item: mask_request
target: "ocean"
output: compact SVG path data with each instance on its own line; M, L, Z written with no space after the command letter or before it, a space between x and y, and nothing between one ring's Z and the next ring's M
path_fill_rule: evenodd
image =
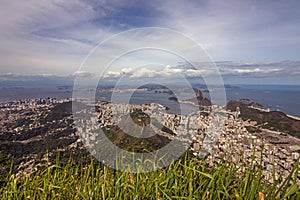
M270 107L270 110L278 110L287 114L300 117L300 86L280 85L232 85L226 88L226 92L227 100L250 99L263 105L266 109ZM72 98L72 87L63 86L65 87L45 87L41 88L35 87L4 87L0 88L0 101L4 102L21 99L32 98L54 97L61 98ZM139 91L134 93L131 97L124 93L113 94L117 97L117 102L122 103L126 102L126 99L130 99L129 103L137 104L152 103L158 103L169 107L172 112L180 112L179 104L168 99L173 95L166 93L154 93L154 91ZM95 96L110 100L111 92L100 92ZM192 106L183 104L181 110L188 112L196 108ZM209 93L203 92L204 96L210 98Z
M265 109L270 108L270 110L278 110L290 115L296 116L300 117L300 86L282 85L239 85L236 87L226 88L227 100L231 99L235 100L244 98L252 100L259 103L264 106Z

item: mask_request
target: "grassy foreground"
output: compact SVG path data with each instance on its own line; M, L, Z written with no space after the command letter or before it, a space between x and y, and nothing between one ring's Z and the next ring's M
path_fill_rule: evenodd
M86 168L72 162L62 167L58 165L54 165L50 166L44 170L31 175L27 175L21 179L17 179L13 174L7 175L5 180L0 189L0 199L214 199L300 199L300 189L296 182L298 170L298 165L295 165L288 178L284 180L278 179L272 185L262 180L262 169L258 166L251 166L250 169L243 166L238 169L227 161L217 164L209 168L199 160L193 158L191 159L182 159L174 162L169 166L163 169L149 173L140 173L136 174L125 172L117 171L92 163Z

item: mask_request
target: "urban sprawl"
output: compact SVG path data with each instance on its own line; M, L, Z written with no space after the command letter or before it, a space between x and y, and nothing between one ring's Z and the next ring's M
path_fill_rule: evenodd
M40 99L30 99L7 102L0 103L0 135L10 139L9 134L16 135L16 139L25 132L28 133L34 130L45 130L42 128L51 124L56 129L47 129L45 135L49 135L66 130L75 130L75 132L69 131L69 135L63 134L62 138L77 138L63 147L60 151L64 151L79 147L81 142L89 149L97 139L93 134L92 130L99 128L105 128L114 125L118 126L123 117L137 110L141 111L140 122L145 114L151 119L149 124L143 124L143 126L151 126L155 133L171 139L175 139L186 141L190 144L190 150L196 156L200 158L204 158L208 165L212 166L214 162L219 162L225 157L230 157L237 167L244 164L249 165L253 162L262 164L265 179L271 182L282 174L287 176L299 157L300 147L300 139L291 136L286 133L263 129L258 125L256 121L244 120L240 119L240 110L238 106L235 111L229 111L221 107L216 106L204 107L203 109L188 115L178 115L167 113L164 106L157 104L145 104L141 105L125 104L117 104L101 101L91 104L97 108L95 117L88 119L76 120L85 126L76 126L72 123L72 115L66 116L58 120L43 122L39 119L48 115L54 107L60 104L71 102L71 99L42 98ZM20 163L20 169L29 173L37 170L34 159L34 155L27 154L27 159ZM176 133L172 134L163 131L152 123L153 120L159 121L164 126ZM20 141L23 144L43 139L37 134ZM246 127L251 127L261 131L258 132L248 131ZM6 142L14 143L19 141L11 140ZM297 179L300 180L300 174Z

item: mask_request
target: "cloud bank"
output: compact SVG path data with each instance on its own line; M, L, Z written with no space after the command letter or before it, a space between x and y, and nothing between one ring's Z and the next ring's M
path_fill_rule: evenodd
M243 76L253 78L286 76L286 81L289 82L291 77L299 76L299 71L300 33L300 1L240 1L236 0L222 1L217 0L207 1L183 1L175 0L157 1L144 1L128 0L124 1L108 0L95 1L91 0L76 0L71 2L66 0L14 1L5 0L1 2L0 15L0 74L31 74L37 76L44 74L54 74L58 76L90 76L90 74L79 73L79 67L86 56L97 44L114 34L133 28L147 27L151 26L164 27L179 31L191 37L205 49L214 61L225 60L233 60L233 62L217 62L223 75L232 77ZM167 77L173 75L197 76L208 72L204 70L182 69L172 63L158 73L150 70L128 71L131 67L130 63L124 63L124 70L107 72L106 78L118 78L121 74L139 78L147 76L153 77L160 76ZM167 39L165 41L171 45L175 42ZM130 45L125 40L123 45ZM295 60L282 62L282 60Z
M218 67L221 76L225 77L235 77L237 76L241 78L249 77L264 78L289 77L293 77L297 78L300 74L300 61L267 62L243 63L229 61L225 62L216 62L216 66ZM177 77L185 77L189 78L194 77L200 77L204 75L213 75L211 70L200 63L194 63L194 65L197 65L197 68L191 66L191 64L184 63L180 63L175 66L167 66L154 69L150 69L146 67L143 67L136 70L127 67L122 70L122 72L108 71L104 76L105 79L118 79L122 77L129 78L168 78L173 79Z

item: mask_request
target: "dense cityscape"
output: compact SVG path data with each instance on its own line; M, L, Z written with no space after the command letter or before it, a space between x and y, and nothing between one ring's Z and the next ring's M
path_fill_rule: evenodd
M151 116L149 124L139 124L141 129L145 126L150 126L155 133L171 140L176 139L190 144L189 151L212 167L214 162L219 162L223 159L230 156L237 167L245 164L250 166L252 162L263 165L264 180L273 182L272 176L278 177L282 174L286 178L299 157L300 147L300 139L282 131L268 130L257 122L249 119L244 121L241 117L241 112L239 106L234 110L227 110L223 108L214 106L205 108L188 116L165 113L166 108L158 104L145 104L141 105L127 104L113 104L101 101L97 101L94 105L96 109L96 117L85 121L85 128L75 128L71 113L72 99L41 98L39 99L30 99L1 103L1 120L0 124L1 146L2 153L10 154L14 157L16 165L15 172L18 177L25 173L33 173L43 166L52 164L56 160L48 158L57 151L62 152L69 156L71 152L84 152L85 148L92 148L97 139L96 135L91 130L100 128L108 129L119 124L126 115L136 111L141 111L137 118L137 122L142 122L144 116ZM219 120L216 124L220 124L223 119L224 126L215 131L215 135L209 135L208 129L212 120L212 110L222 114L225 118ZM156 126L154 120L162 122L164 127L171 131L166 131ZM204 140L210 136L210 141Z

